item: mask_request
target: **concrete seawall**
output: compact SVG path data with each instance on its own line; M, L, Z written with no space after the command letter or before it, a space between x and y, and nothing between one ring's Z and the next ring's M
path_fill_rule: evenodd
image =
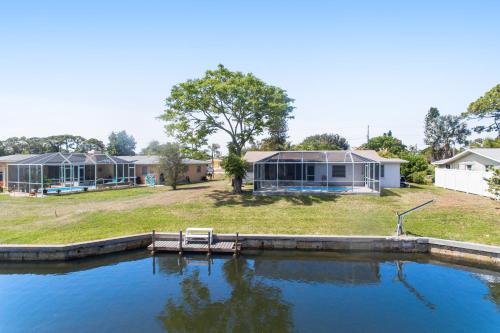
M432 255L451 257L500 266L500 247L471 243L432 238L416 237L366 236L331 236L309 235L278 235L256 234L240 234L239 239L242 244L243 253L247 250L265 249L272 250L291 250L363 252L428 253ZM0 245L0 261L69 260L118 252L135 249L144 249L153 241L150 232L136 235L63 245ZM178 239L178 233L156 233L156 239L174 240ZM236 238L234 234L219 234L215 237L222 241L232 241Z

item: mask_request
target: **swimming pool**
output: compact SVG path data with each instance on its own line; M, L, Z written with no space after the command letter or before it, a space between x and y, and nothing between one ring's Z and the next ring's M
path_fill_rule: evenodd
M49 194L57 193L58 191L65 192L74 192L83 191L85 187L89 189L94 188L90 186L75 186L73 187L64 187L50 188L46 189Z
M445 261L426 255L400 254L351 254L327 252L272 251L235 258L231 256L213 256L210 260L204 255L192 255L162 254L152 257L145 251L60 263L3 262L0 266L0 332L287 332L397 332L404 328L404 332L497 332L500 325L500 273L491 267L474 266L456 261Z
M330 191L339 192L352 191L353 188L348 186L327 186L329 187L323 186L289 186L291 187L286 187L286 190L291 191Z

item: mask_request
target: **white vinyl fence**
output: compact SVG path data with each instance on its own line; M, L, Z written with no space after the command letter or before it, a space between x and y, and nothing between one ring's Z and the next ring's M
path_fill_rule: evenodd
M480 195L490 197L494 196L488 192L488 185L484 178L488 178L492 176L491 172L463 170L451 169L435 168L435 185L439 187Z

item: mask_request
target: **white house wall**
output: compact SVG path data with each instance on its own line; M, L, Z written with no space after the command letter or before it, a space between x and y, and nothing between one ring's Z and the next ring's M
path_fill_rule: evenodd
M398 163L392 163L390 164L383 164L384 166L384 177L381 177L381 187L384 188L399 188L400 186L400 164Z

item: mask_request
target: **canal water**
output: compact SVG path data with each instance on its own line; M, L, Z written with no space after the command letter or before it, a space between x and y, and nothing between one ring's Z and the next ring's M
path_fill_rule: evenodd
M378 255L307 252L263 252L236 258L216 255L209 260L205 256L149 255L143 251L63 263L0 263L0 332L256 332L500 332L500 273L492 268L466 265L459 262L447 262L423 255Z

